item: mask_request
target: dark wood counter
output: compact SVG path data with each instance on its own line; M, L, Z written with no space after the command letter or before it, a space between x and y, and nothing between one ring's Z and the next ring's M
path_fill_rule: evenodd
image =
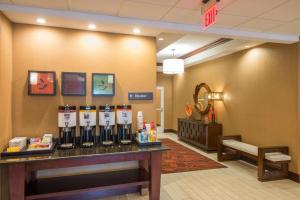
M28 156L4 158L0 158L0 165L4 165L8 167L9 190L10 200L41 199L68 199L77 200L92 199L107 196L126 193L137 192L144 188L149 187L149 200L160 200L161 160L162 152L169 149L163 146L143 147L139 147L133 143L133 145L123 146L117 145L110 147L97 147L86 149L79 148L68 150L56 150L50 154L34 156ZM38 170L92 165L117 162L124 162L126 161L139 161L141 168L126 170L89 174L60 177L37 179L36 174Z

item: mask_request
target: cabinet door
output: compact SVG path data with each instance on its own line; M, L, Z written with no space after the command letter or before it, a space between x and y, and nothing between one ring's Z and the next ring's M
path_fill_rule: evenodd
M199 124L197 124L197 131L195 140L197 143L201 143L201 138L202 126Z
M184 122L182 122L181 126L182 124L182 137L186 137L187 131L187 124Z
M179 119L178 122L178 136L180 136L181 138L182 134L182 130L183 128L182 123Z
M197 133L197 129L196 124L192 123L194 124L190 124L192 125L191 128L191 140L193 140L194 142Z
M203 126L201 125L199 125L199 142L202 146L204 142L203 139Z
M202 131L201 140L201 144L205 146L207 145L207 138L208 126L204 125Z
M188 134L188 139L191 139L192 141L192 130L193 124L189 123Z

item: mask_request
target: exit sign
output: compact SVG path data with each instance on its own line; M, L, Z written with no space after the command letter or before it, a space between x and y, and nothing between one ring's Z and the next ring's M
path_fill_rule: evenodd
M218 13L217 4L215 4L212 6L204 12L203 17L203 22L205 30L207 28L216 22L216 17Z

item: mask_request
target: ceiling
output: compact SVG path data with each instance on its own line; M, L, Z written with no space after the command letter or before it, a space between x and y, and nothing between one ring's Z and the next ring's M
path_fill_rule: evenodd
M201 24L201 0L0 0L1 3L13 4L16 5L65 10L87 12L106 14L113 16L135 18L140 19L191 24ZM218 22L214 25L218 27L233 28L244 30L258 31L300 35L300 11L299 13L300 4L300 0L221 0L218 6L220 11L219 12Z
M161 50L157 53L157 61L159 62L163 62L163 60L169 58L173 56L173 48L174 50L174 57L180 57L199 48L212 42L216 40L218 38L214 37L204 36L197 34L186 34L171 44Z
M232 49L238 50L266 42L293 43L299 41L300 29L300 0L223 0L218 4L219 10L217 21L212 28L202 29L201 0L0 0L0 10L12 21L18 23L36 24L36 17L43 17L47 19L47 26L51 26L82 29L88 30L87 23L95 23L97 26L97 31L101 31L131 34L134 27L141 28L141 35L152 36L165 39L162 41L157 41L157 58L159 63L166 58L172 56L172 49L176 48L175 55L177 57L181 56L210 43L220 38L231 38L235 39L227 43L201 53L185 60L187 66L228 53L232 53Z

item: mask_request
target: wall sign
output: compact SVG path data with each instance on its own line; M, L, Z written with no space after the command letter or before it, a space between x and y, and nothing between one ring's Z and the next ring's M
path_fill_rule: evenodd
M153 92L140 92L136 93L132 92L129 92L128 95L128 100L153 100Z
M212 25L216 22L216 17L218 13L218 10L216 2L215 4L205 11L203 15L203 24L205 29Z

